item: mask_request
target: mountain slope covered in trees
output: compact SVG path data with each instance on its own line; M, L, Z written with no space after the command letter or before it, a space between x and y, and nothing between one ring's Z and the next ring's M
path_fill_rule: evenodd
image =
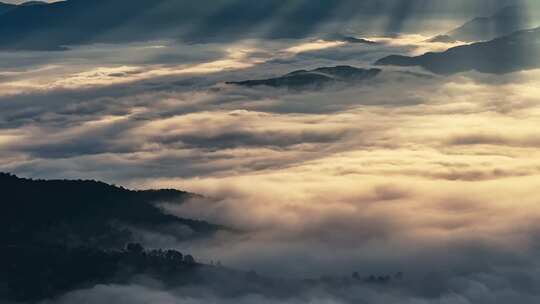
M205 222L179 218L163 213L157 204L161 202L181 203L195 195L175 190L133 191L96 181L38 180L22 179L10 174L0 174L0 186L3 196L0 206L0 219L4 225L1 231L0 253L0 302L6 300L21 303L33 303L48 299L55 299L71 291L92 288L99 285L130 284L137 278L143 277L158 282L163 290L173 290L184 287L194 287L221 298L232 298L243 295L258 294L277 299L290 297L315 290L338 294L344 288L367 285L393 286L402 279L402 274L384 275L360 274L355 272L352 276L338 277L326 277L319 279L275 279L259 275L253 271L240 271L224 267L220 263L210 265L199 262L190 253L169 249L145 249L140 243L130 242L130 231L120 229L120 223L153 229L165 224L183 225L193 230L195 236L204 236L225 228Z
M27 244L38 245L61 245L70 247L85 246L104 248L117 248L132 240L132 228L153 231L158 233L169 234L180 239L208 236L223 227L202 221L181 218L168 214L158 206L159 202L180 203L196 196L190 193L174 190L134 191L94 181L40 180L23 179L9 174L0 174L0 184L3 199L0 204L0 218L4 228L0 232L1 243L11 245ZM182 235L170 231L183 231Z
M376 77L381 71L380 69L365 69L348 66L337 66L333 67L323 67L311 70L302 70L294 71L285 75L273 78L257 80L250 80L235 82L227 82L230 84L249 87L260 86L267 86L277 88L299 89L314 88L320 88L327 84L348 83L353 83L371 79Z

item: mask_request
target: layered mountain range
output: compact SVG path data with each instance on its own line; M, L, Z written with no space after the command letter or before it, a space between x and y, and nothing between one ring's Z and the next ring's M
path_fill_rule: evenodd
M414 56L392 55L381 59L376 62L376 65L385 66L389 65L410 67L415 66L422 67L432 72L440 74L451 74L473 70L486 73L499 74L511 73L516 71L534 69L540 67L540 61L537 56L540 50L540 28L535 29L519 31L509 35L485 42L480 42L451 48L443 52L429 52L420 56Z

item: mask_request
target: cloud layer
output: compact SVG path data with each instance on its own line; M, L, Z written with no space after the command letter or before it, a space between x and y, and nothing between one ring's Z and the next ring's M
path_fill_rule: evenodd
M124 286L98 286L66 295L57 301L68 304L83 298L91 303L103 303L104 299L129 302L204 303L212 302L311 303L509 303L537 303L539 230L540 139L535 131L540 119L539 96L540 73L535 70L502 76L468 73L447 77L435 76L421 70L386 69L376 80L356 85L338 85L301 93L264 87L246 88L224 85L225 81L262 78L298 69L343 64L365 67L378 58L394 52L409 54L451 46L424 42L424 36L404 36L393 40L372 37L381 44L371 46L315 40L245 41L234 44L185 45L169 42L132 45L120 48L105 45L68 52L65 60L52 53L1 54L22 63L0 74L0 169L31 177L94 178L135 187L176 187L210 196L212 201L195 200L182 206L163 206L184 217L201 218L236 228L243 233L220 235L214 239L170 246L187 247L205 260L221 259L226 265L276 276L314 277L326 274L335 275L406 272L408 282L387 292L366 286L352 288L341 295L309 293L279 301L260 295L245 295L235 299L222 299L209 293L208 298L147 283Z

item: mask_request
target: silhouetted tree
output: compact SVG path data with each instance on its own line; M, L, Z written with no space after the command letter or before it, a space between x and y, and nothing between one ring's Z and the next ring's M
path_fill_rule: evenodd
M201 221L180 218L163 212L155 203L161 201L181 202L194 196L185 192L173 190L132 191L95 181L35 180L19 178L13 175L0 173L0 189L2 189L2 197L0 207L0 221L4 229L0 229L0 244L43 246L53 246L60 245L74 248L84 246L112 249L118 249L133 239L132 230L125 227L149 229L173 225L187 226L195 232L192 237L198 237L210 234L220 229L220 227Z
M128 243L126 246L126 250L131 253L136 254L140 254L144 252L144 248L141 244L137 243Z
M259 275L253 270L252 270L247 273L246 274L246 278L251 281L259 279Z
M165 256L167 259L179 262L182 262L183 260L183 254L175 250L167 250L165 254Z
M196 262L193 256L188 254L189 255L185 255L183 260L184 262L185 263L191 265L195 264Z

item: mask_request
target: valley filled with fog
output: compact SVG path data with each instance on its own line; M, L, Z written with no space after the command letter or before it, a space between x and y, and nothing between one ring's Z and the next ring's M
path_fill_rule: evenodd
M191 253L203 264L215 264L269 278L288 280L314 279L334 282L298 287L297 292L283 291L278 282L260 292L252 291L225 296L219 291L206 291L204 286L171 287L154 278L136 276L127 283L96 284L75 289L41 303L403 303L442 304L483 303L537 303L540 299L540 193L540 102L540 64L537 54L540 36L533 17L517 29L482 42L432 38L449 32L477 16L492 16L506 6L491 3L489 11L470 7L461 14L457 7L430 8L420 15L392 12L390 21L340 25L334 19L312 31L289 37L250 36L196 41L165 36L117 43L103 40L84 44L68 44L66 50L7 49L0 51L0 171L35 179L93 179L133 189L177 189L196 194L179 203L174 197L159 199L159 208L166 214L228 227L208 236L193 238L176 237L177 229L132 228L132 240L149 249L169 248ZM392 277L389 284L370 283L369 276ZM430 51L443 54L439 57L421 57ZM534 6L525 11L536 14Z

